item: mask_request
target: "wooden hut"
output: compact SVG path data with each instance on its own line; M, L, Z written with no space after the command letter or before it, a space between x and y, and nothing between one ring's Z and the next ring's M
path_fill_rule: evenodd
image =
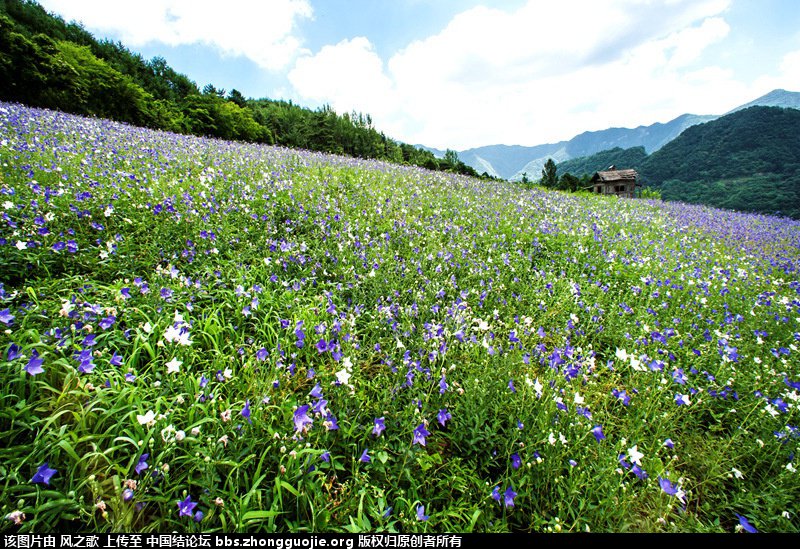
M591 179L591 186L588 188L595 193L609 195L614 195L627 198L635 198L635 188L641 185L637 182L638 176L637 172L632 169L627 169L617 170L613 164L607 170L596 172Z

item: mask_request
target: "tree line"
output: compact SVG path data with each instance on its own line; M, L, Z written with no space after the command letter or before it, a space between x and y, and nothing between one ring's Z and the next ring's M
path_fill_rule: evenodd
M376 129L370 116L355 112L339 114L328 106L313 110L282 100L245 98L237 89L226 91L209 84L201 89L185 75L178 73L161 56L148 60L126 48L122 43L96 39L79 24L65 21L31 0L0 0L0 99L81 115L99 117L170 132L276 145L415 165L434 170L446 170L473 176L480 176L473 168L461 162L452 150L443 158L436 158L433 153L392 139Z
M520 182L524 187L530 187L535 184L541 185L542 187L571 192L583 191L588 187L591 175L585 174L577 177L568 172L558 175L558 168L555 162L552 158L548 158L543 167L540 178L536 181L530 180L527 173L523 173Z

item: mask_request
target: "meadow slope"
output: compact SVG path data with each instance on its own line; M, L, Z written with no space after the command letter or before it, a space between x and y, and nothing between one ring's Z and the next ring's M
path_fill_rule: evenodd
M680 204L544 191L398 165L170 134L1 102L0 113L0 505L3 531L380 531L426 532L588 531L800 531L799 419L800 379L800 222Z

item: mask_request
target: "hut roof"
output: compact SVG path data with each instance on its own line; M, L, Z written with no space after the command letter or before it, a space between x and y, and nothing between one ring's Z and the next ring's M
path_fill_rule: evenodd
M638 176L637 172L632 169L615 170L600 171L596 172L592 178L592 182L597 182L608 183L618 181L631 181L635 182Z

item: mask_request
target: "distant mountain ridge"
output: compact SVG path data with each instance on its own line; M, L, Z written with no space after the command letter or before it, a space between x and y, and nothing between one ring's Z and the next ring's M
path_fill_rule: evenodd
M647 154L657 151L680 135L687 128L718 119L721 115L704 115L684 114L668 122L630 128L609 128L604 130L584 132L567 141L533 146L505 145L489 145L457 152L460 160L480 173L486 172L490 175L511 180L520 180L526 173L529 179L538 179L545 163L550 157L557 163L594 154L599 152L616 148L626 149L643 146ZM800 109L800 93L777 89L746 104L732 110L728 114L754 106L773 106ZM444 151L419 145L439 157L444 156Z
M698 203L721 208L780 215L800 219L800 131L800 108L753 106L738 110L709 122L692 126L654 153L647 155L643 147L615 148L557 164L557 174L584 178L613 164L638 170L640 183L660 192L664 200Z
M644 184L659 189L664 199L704 204L715 207L771 214L779 214L800 219L800 131L800 108L752 106L734 112L707 123L689 128L678 137L640 163L640 175Z
M782 89L777 89L750 102L735 108L725 114L729 114L755 106L769 106L787 108L800 109L800 93L787 91Z

